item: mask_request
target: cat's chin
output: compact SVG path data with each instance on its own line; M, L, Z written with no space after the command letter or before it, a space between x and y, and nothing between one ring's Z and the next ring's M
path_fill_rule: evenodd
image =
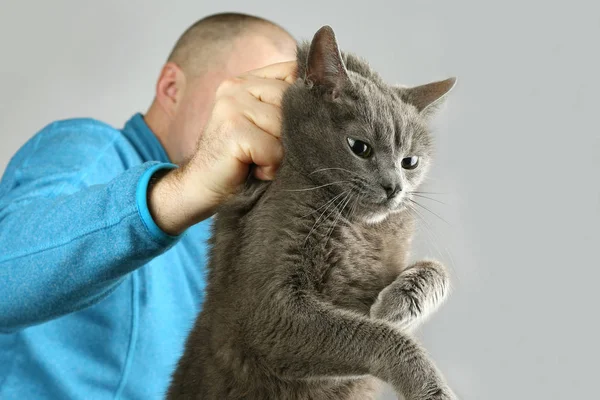
M377 213L369 215L364 217L364 222L369 225L374 225L384 221L390 214L389 212L384 212L380 213Z
M362 218L365 223L369 225L374 225L382 222L387 219L391 215L396 214L401 212L405 209L405 205L403 203L399 203L392 209L384 209L380 211L370 213Z

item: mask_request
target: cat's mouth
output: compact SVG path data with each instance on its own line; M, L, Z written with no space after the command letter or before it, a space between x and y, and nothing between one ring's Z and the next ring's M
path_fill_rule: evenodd
M378 206L391 212L401 208L404 199L404 195L400 194L391 198L385 197L383 199L376 203Z
M364 217L365 222L369 224L375 224L380 222L386 219L389 215L400 212L404 209L404 196L400 195L390 199L386 198L382 200L370 202L369 211Z

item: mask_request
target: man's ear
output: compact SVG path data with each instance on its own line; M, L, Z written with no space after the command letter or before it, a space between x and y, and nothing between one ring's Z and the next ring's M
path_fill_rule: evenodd
M186 84L186 78L181 68L173 62L168 62L162 68L156 87L156 99L159 104L169 116L173 116L177 110L181 100Z

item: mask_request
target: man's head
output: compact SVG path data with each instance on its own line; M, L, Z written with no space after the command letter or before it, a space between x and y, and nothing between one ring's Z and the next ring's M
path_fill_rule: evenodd
M296 42L288 32L272 22L246 14L226 13L213 15L200 20L187 29L177 42L161 72L156 88L155 98L145 117L147 123L159 138L173 162L179 163L192 154L199 136L209 116L216 89L223 80L270 64L295 59Z

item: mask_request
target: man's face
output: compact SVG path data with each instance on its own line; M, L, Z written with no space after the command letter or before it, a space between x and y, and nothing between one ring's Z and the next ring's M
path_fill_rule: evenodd
M215 92L223 80L240 75L245 72L276 63L295 59L295 42L290 39L289 44L284 51L275 47L270 41L262 37L253 36L241 38L233 45L231 54L225 56L226 62L225 66L216 67L214 71L209 71L200 77L188 80L179 106L170 126L170 136L179 140L178 153L182 160L172 160L176 162L180 162L194 154L197 142L210 116L215 98Z

